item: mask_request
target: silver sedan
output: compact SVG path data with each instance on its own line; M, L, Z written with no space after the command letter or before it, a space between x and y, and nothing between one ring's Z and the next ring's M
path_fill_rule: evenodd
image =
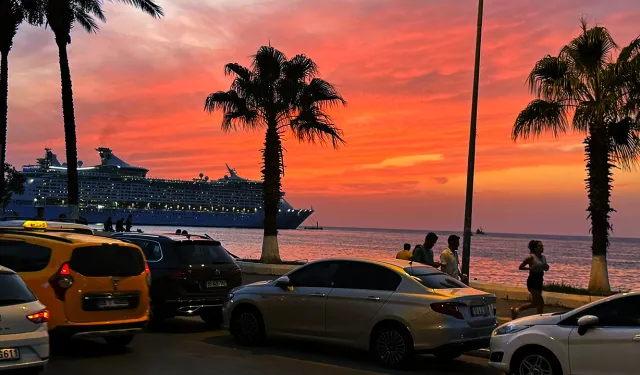
M274 281L260 282L239 287L231 291L223 309L225 326L239 343L246 345L258 345L268 337L282 337L317 341L369 350L382 365L390 367L401 367L410 361L414 353L432 353L441 358L451 359L460 356L463 352L488 346L492 330L496 327L495 296L469 287L432 267L401 260L327 259L309 263L288 273Z

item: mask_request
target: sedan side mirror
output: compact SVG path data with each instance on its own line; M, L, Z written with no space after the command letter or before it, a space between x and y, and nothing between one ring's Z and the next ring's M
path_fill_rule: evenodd
M586 326L588 327L596 325L599 321L599 318L596 316L590 315L586 315L581 317L577 320L578 326Z
M587 331L590 328L594 326L599 323L599 318L596 316L590 315L586 315L581 317L577 320L578 327L579 326L578 330L578 334L580 335L584 335Z
M277 279L276 278L275 285L278 287L283 288L287 288L290 284L290 280L288 276L283 276Z

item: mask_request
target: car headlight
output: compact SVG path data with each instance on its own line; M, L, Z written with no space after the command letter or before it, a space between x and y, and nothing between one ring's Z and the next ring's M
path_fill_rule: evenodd
M494 336L517 333L533 326L529 325L507 324L507 325L501 327L495 330L493 333Z

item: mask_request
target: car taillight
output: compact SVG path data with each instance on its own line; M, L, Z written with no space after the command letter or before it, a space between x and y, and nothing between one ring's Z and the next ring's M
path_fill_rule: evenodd
M151 286L151 273L148 265L145 261L145 276L146 282L149 287Z
M433 311L443 314L447 315L452 316L458 319L465 319L459 309L459 307L467 306L463 303L451 302L446 302L444 303L433 303L430 305Z
M70 273L70 268L68 263L64 263L56 274L55 274L49 279L49 283L55 292L56 296L59 300L64 301L66 291L72 286L74 282L73 278Z
M44 310L37 313L31 314L26 316L27 319L34 323L39 324L44 323L48 321L50 317L50 314L48 310Z

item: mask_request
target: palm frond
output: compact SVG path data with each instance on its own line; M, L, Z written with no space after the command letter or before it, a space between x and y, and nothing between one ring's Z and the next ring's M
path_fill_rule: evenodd
M25 10L20 2L15 0L0 0L0 48L2 51L6 51L10 50L13 44L13 40L18 30L19 25L25 20L26 14Z
M120 2L129 5L133 6L150 15L154 18L159 18L165 15L164 14L162 7L158 5L152 0L108 0L114 2Z
M259 126L258 117L258 111L249 107L246 100L233 90L227 91L220 91L210 94L205 101L204 109L210 114L217 110L223 111L223 118L222 129L226 131L236 130L239 126L246 129L254 129Z
M573 72L569 63L561 58L547 55L536 63L532 71L527 78L527 83L531 92L541 98L552 100L570 100L580 98L584 96L585 88L583 83Z
M587 133L589 130L589 126L595 122L597 118L596 110L597 105L592 102L588 101L584 101L579 103L575 110L572 123L574 130L583 133Z
M77 6L79 10L91 15L99 20L103 23L107 21L106 16L103 9L103 4L101 0L73 0Z
M582 19L582 33L561 49L560 58L565 59L580 72L585 73L590 73L595 72L603 67L606 62L612 60L612 51L619 48L606 28L598 26L588 29L586 20Z
M618 166L624 169L629 170L640 164L640 124L635 120L629 117L625 118L609 125L608 130L610 137L612 161Z
M318 78L313 78L310 83L303 88L300 106L304 107L307 106L316 105L323 109L329 107L334 107L341 104L346 106L346 102L344 99L337 91L333 85L326 81Z
M237 63L229 63L225 65L224 69L225 75L230 76L228 75L234 74L241 78L245 80L247 80L251 79L252 74L250 70L247 68Z
M273 85L280 77L282 73L282 70L287 60L286 56L280 51L270 46L262 46L253 57L252 69L258 77L258 81L263 85L268 86Z
M512 132L512 138L515 142L518 139L528 139L531 137L537 137L546 132L551 132L555 138L562 134L566 133L568 127L566 107L560 103L551 101L547 101L540 99L535 99L517 116Z
M303 81L314 77L319 74L317 65L314 61L303 54L300 54L295 56L289 60L284 64L283 71L284 76L286 80L297 81Z
M640 58L636 58L629 61L625 61L617 63L616 66L617 73L620 81L620 86L622 86L624 91L626 102L622 107L626 114L632 114L640 112Z
M290 122L290 127L294 136L301 142L315 143L317 142L323 145L329 143L335 148L346 143L343 138L343 133L332 121L328 115L315 105L301 110L297 116Z
M22 5L24 9L26 21L30 24L34 26L42 26L45 21L45 2L38 0L22 0Z
M86 32L91 33L96 33L99 31L99 27L97 23L90 13L79 7L75 7L77 8L72 9L73 14L73 18Z
M617 60L619 62L628 62L634 59L640 55L640 37L635 38L629 45L625 47L621 50Z
M223 131L237 130L239 126L240 127L246 130L256 130L260 127L260 123L258 120L258 112L255 110L251 110L244 106L238 110L224 113L222 127Z

